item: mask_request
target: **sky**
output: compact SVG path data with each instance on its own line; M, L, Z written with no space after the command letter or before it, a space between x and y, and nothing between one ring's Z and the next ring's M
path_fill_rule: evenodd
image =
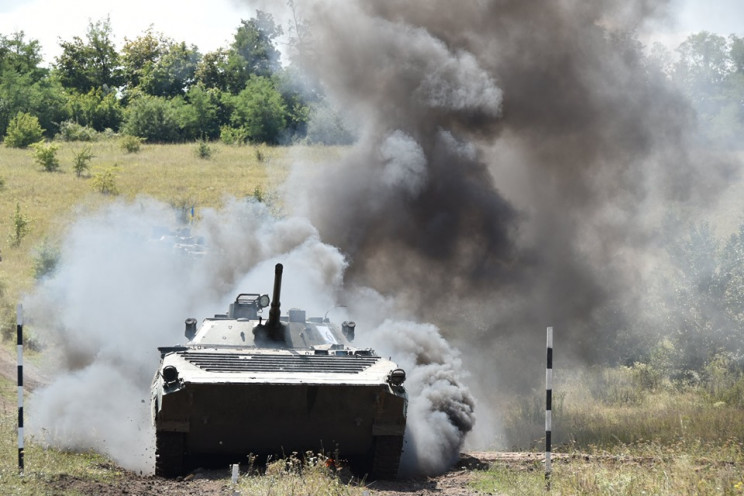
M45 61L50 64L60 52L59 40L71 40L75 35L84 38L89 23L110 17L115 42L120 49L125 38L132 39L139 37L151 24L156 32L161 32L179 42L183 41L197 46L202 54L229 45L240 20L254 17L256 8L267 5L265 1L259 3L246 0L84 0L0 0L0 33L6 36L21 30L25 32L27 40L36 39L41 43ZM724 35L733 34L744 35L744 0L671 0L671 7L675 18L674 22L655 23L648 28L654 33L645 39L663 42L673 48L689 34L704 30Z

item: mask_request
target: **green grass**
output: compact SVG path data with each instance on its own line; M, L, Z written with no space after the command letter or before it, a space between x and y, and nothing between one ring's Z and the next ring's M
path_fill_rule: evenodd
M553 461L550 480L551 494L580 495L727 495L744 494L744 454L741 443L709 444L690 442L667 446L656 443L646 443L631 445L618 445L611 451L592 449L558 455ZM523 463L496 462L489 470L477 474L469 486L475 491L488 494L529 495L545 494L546 481L543 462L532 461Z

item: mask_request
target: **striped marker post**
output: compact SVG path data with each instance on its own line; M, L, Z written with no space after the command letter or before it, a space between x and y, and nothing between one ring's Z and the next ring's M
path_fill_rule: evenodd
M24 447L23 424L23 335L23 309L21 304L18 304L17 309L17 370L18 377L17 381L18 389L18 462L19 474L23 476L24 466Z
M553 331L553 327L547 327L547 357L546 380L546 408L545 427L546 431L545 436L546 441L545 456L545 471L546 489L550 491L550 479L552 470L551 465L551 442L552 420L552 377Z

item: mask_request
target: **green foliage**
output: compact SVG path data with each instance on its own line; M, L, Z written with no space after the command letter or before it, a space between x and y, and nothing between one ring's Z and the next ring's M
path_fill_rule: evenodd
M248 140L248 135L246 130L241 128L236 128L228 126L222 126L220 130L220 140L224 143L228 145L238 145L245 144Z
M73 169L77 177L80 177L87 173L90 167L89 162L94 156L92 153L90 146L84 146L79 152L75 153L73 161Z
M46 239L35 251L33 263L34 271L34 276L37 281L53 273L57 266L60 258L60 252L58 248L53 245Z
M188 104L183 106L180 113L180 120L185 139L203 138L208 139L217 139L220 135L220 131L221 91L214 89L208 89L199 84L191 87L186 96L186 101Z
M200 140L197 142L196 153L197 157L205 160L211 158L213 151L208 141L204 140Z
M231 46L231 52L238 56L241 62L235 65L241 68L243 74L269 77L280 69L280 54L274 45L274 40L283 34L282 27L276 25L271 14L258 10L255 18L247 20L242 20L234 36L234 40Z
M56 139L69 142L76 141L87 142L96 141L98 137L98 134L96 130L90 127L79 124L73 121L68 120L61 123L59 128L59 132Z
M251 77L246 86L233 100L234 109L230 119L232 127L242 129L250 142L275 144L279 142L286 125L286 107L282 96L275 88L271 79L263 77Z
M119 101L116 97L115 93L111 91L105 91L100 88L95 88L85 93L73 92L68 96L67 103L67 110L72 120L81 125L90 127L100 132L106 129L119 129L123 118L123 110Z
M92 89L115 88L121 85L123 79L119 65L119 56L115 47L110 20L107 19L89 23L85 41L76 35L71 41L59 41L63 52L56 59L55 68L58 78L64 86L84 94Z
M59 170L59 160L57 156L58 144L39 142L32 145L34 152L34 160L47 172L54 172Z
M140 137L150 142L175 142L181 139L181 128L179 122L179 113L180 105L173 100L149 95L141 95L131 101L126 111L124 124L121 130L126 134Z
M184 42L178 43L166 37L161 33L154 33L151 27L141 36L124 44L121 57L123 70L129 91L137 90L150 95L168 97L183 96L188 88L194 84L196 71L202 57L195 46L187 46Z
M137 136L130 135L126 135L120 139L120 147L128 153L136 153L140 151L142 142L145 140Z
M7 133L5 137L4 142L7 147L21 148L25 148L41 140L43 135L43 130L40 125L37 117L24 112L19 112L10 122L7 129Z
M116 171L115 167L98 168L94 173L92 179L92 185L95 190L106 195L117 195L119 191L116 185Z
M30 221L21 211L20 204L16 202L16 207L14 215L11 218L11 231L8 240L11 247L18 247L24 238L30 231Z

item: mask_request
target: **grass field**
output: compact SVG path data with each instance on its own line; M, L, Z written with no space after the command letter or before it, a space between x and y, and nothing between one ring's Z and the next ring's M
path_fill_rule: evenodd
M728 376L722 384L705 382L689 388L665 382L646 385L641 368L622 367L577 373L566 377L556 370L554 428L556 458L552 480L554 494L744 494L744 378ZM0 299L4 337L15 329L15 302L34 285L34 264L44 241L54 244L79 213L119 199L132 200L144 194L182 209L220 206L226 196L241 197L270 194L284 180L295 157L302 156L307 166L339 156L340 148L295 148L210 145L210 158L199 158L197 144L143 145L139 153L126 153L115 138L93 143L89 174L79 178L72 169L74 155L84 147L79 143L59 143L59 172L45 172L34 160L32 151L0 147ZM17 477L15 433L15 376L0 378L0 494L83 494L79 489L55 490L61 476L73 476L81 480L105 484L124 480L128 475L96 453L64 453L29 442L27 448L28 469L24 478ZM239 494L376 494L376 489L345 482L318 464L305 471L287 470L287 463L277 462L263 476L243 475L235 489ZM473 470L467 477L467 491L488 494L544 494L544 478L540 461L498 462ZM530 396L505 399L502 413L506 430L516 449L539 453L542 449L544 422L544 393L537 392ZM30 228L15 247L11 241L17 221L16 207ZM111 172L117 194L101 194L98 180L103 172ZM5 351L13 354L13 341L5 339Z

